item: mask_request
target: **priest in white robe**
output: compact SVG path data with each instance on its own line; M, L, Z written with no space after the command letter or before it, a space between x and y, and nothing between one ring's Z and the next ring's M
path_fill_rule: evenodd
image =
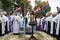
M57 9L58 13L56 18L57 22L56 34L57 36L57 38L56 36L57 40L60 40L60 7L57 7Z
M60 15L59 13L56 17L57 23L56 35L59 35L60 25Z
M39 17L36 18L37 24L37 25L36 29L39 30L40 30L40 22L41 22Z
M56 30L57 24L56 15L58 14L54 13L52 15L51 21L51 25L50 34L55 37L56 35Z
M50 34L51 22L50 23L51 19L51 13L49 11L46 16L48 17L45 18L45 22L44 31L45 29L47 33Z
M49 16L47 12L46 14L45 20L44 31L47 32L48 30L48 17L49 19L48 15ZM41 24L42 24L42 23L41 22Z
M3 36L5 33L5 29L4 22L1 14L0 19L0 36Z
M20 29L19 25L20 19L18 15L16 14L18 13L14 13L13 20L13 33L15 34L19 34L20 33Z
M45 20L44 31L47 32L48 27L48 23L47 20L48 22L48 17L46 15Z
M9 33L9 21L7 15L7 14L4 10L3 15L4 20L5 18L5 34Z
M3 12L1 12L0 17L0 36L4 35L5 33L5 19L3 17Z
M59 15L57 25L56 31L57 39L58 40L60 40L60 13Z
M40 18L38 18L40 17L36 18L37 22L37 26L40 26Z
M23 27L23 16L21 14L20 19L20 27Z
M1 23L2 19L1 14L0 15L0 37L2 34L2 21Z

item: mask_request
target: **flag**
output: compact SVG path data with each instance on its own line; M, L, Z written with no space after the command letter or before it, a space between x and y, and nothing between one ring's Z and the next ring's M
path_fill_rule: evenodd
M47 9L49 6L49 2L47 2L49 1L45 2L44 8Z
M40 6L38 6L35 11L37 12L38 11L41 9Z
M22 9L21 5L19 8L18 6L18 10L21 10Z
M46 3L45 1L45 6L50 4L49 3L48 0Z
M37 6L36 11L35 9L34 13L40 12L41 9L40 6Z
M26 15L28 10L27 9L26 7L24 10L24 15Z
M20 5L19 8L18 6L16 10L22 10L22 7Z

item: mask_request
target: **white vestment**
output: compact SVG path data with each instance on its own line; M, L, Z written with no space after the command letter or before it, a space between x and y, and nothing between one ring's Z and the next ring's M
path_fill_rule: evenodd
M56 17L57 23L56 34L57 35L59 35L60 25L60 15L59 13Z
M44 17L42 18L41 19L41 28L43 24L43 21L45 17Z
M45 20L44 30L48 31L48 23L49 19L48 21L49 17L46 17Z
M36 18L37 22L38 27L40 24L40 18Z
M2 19L2 34L6 33L5 32L5 26L6 22L6 18L3 14Z
M19 33L20 32L19 27L20 29L19 24L20 21L19 16L14 15L13 20L13 33Z
M21 18L20 16L20 27L23 27L23 17Z
M54 17L52 17L51 21L51 25L50 34L53 34L53 23L56 22L56 18ZM55 25L55 27L56 27L56 26Z
M5 19L2 17L0 17L0 20L2 24L2 34L6 33L5 32L5 26L4 22L5 24Z
M9 31L9 21L7 16L3 15L3 16L5 20L5 22L7 22L7 27L8 33ZM5 24L6 24L6 23L5 23Z

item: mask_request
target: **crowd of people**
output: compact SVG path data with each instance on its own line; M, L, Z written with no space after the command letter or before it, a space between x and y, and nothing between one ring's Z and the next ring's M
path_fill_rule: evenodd
M12 32L14 34L20 34L20 27L23 27L24 33L25 35L26 33L26 28L29 27L32 29L33 28L29 25L30 19L30 15L28 13L27 15L23 17L22 14L18 13L20 12L14 11L11 15L7 15L7 12L5 11L1 12L0 13L0 36L4 35L5 34L9 34L7 33ZM34 32L36 28L35 26L34 30ZM31 32L32 32L32 30L28 31ZM28 18L27 16L28 14Z
M24 31L24 34L26 34L26 27L28 27L32 28L29 24L30 21L32 16L28 13L27 15L23 17L22 14L21 14L18 12L14 11L12 15L7 15L6 11L2 12L0 12L0 36L4 35L5 34L9 34L7 33L12 32L14 34L20 34L20 27L23 27ZM57 7L58 12L53 13L49 12L45 14L47 15L43 15L42 17L35 17L36 23L37 21L37 26L41 27L39 28L42 29L42 31L47 33L48 34L57 38L57 40L60 40L59 36L60 38L60 8ZM34 31L35 31L37 27L34 27ZM28 14L28 18L27 16ZM30 31L32 31L31 29Z

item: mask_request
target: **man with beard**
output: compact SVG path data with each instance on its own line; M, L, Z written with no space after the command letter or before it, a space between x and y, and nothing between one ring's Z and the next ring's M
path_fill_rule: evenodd
M60 40L60 7L57 7L58 14L57 14L56 18L57 22L56 33L57 37L56 35L57 40Z
M13 21L13 34L16 35L20 34L20 28L19 24L20 20L19 15L18 17L17 12L14 12Z

